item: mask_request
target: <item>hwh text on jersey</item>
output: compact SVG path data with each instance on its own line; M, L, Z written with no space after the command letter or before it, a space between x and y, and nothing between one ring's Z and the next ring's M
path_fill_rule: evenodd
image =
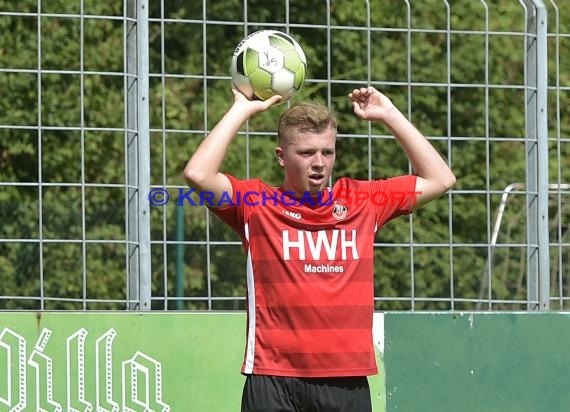
M357 236L355 229L348 231L344 229L336 229L334 230L322 230L314 232L299 230L295 231L291 230L284 230L282 233L283 257L284 261L291 260L291 253L295 248L298 252L298 256L299 260L306 260L308 251L310 254L310 259L317 261L325 259L332 260L339 259L336 252L340 250L340 260L355 259L359 259L356 241ZM325 252L325 257L322 256L323 252Z

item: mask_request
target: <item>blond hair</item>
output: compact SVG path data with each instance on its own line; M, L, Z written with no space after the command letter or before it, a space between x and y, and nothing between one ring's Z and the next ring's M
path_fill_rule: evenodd
M280 117L278 125L278 134L279 144L282 148L295 134L302 133L319 133L331 128L336 129L337 123L333 114L324 105L313 103L300 103L284 111Z

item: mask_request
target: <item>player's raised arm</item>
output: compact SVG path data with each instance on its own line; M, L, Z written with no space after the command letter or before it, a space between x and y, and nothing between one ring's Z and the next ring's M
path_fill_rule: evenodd
M199 146L188 162L184 170L184 176L187 184L199 193L208 192L208 199L212 198L212 204L217 204L222 195L232 196L232 188L229 180L224 174L220 173L220 168L230 144L243 124L252 116L265 110L280 100L280 96L274 96L264 101L256 100L249 100L239 91L232 89L234 96L234 103Z
M349 95L353 104L354 113L359 117L365 120L383 122L402 146L408 157L414 170L418 177L416 185L416 192L420 193L416 198L416 208L440 196L449 190L456 182L455 176L445 161L434 147L394 105L390 99L372 87L354 89Z

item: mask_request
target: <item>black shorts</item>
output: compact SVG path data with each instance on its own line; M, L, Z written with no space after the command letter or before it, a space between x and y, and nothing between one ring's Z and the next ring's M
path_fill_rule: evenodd
M302 378L256 375L247 375L242 397L241 412L372 412L370 388L366 377L315 378Z

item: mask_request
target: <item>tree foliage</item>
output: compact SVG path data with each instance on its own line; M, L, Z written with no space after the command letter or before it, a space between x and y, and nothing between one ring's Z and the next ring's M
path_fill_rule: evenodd
M334 177L378 178L410 172L406 156L384 127L356 120L346 95L352 88L371 83L386 93L447 158L459 180L455 192L424 207L411 217L392 221L378 236L376 288L379 309L449 309L452 298L456 309L475 309L474 299L489 297L487 264L491 259L491 299L526 300L527 231L525 195L512 194L498 236L498 247L488 246L503 190L511 183L526 181L524 35L525 13L517 0L483 7L483 2L458 0L447 10L442 1L407 2L325 2L314 0L250 1L232 0L209 2L176 0L149 3L151 185L168 188L174 201L185 188L182 171L187 159L231 103L228 68L233 49L245 35L263 27L289 31L301 42L309 61L307 80L297 99L328 103L339 119L338 157ZM127 183L125 44L126 28L120 1L45 1L38 16L38 1L0 2L0 15L0 84L4 97L0 102L0 182L0 291L2 309L39 309L42 296L45 309L97 309L124 308L127 295L126 187ZM177 293L188 299L181 306L190 309L208 309L207 296L237 298L212 302L214 310L244 308L245 260L237 236L203 208L184 205L183 220L177 219L177 206L173 200L166 206L151 208L153 308L175 308ZM274 161L275 129L281 105L250 120L233 143L223 168L241 178L258 176L273 184L280 184L281 172ZM557 121L565 112L567 93L549 93L550 182L570 182L568 123ZM562 194L551 198L551 243L567 243L569 210ZM568 247L552 247L552 295L569 296L568 281L557 275L570 271ZM557 71L554 52L549 59L549 83L567 84L569 76L564 59ZM568 33L570 19L550 19L560 33ZM178 248L177 226L183 225L184 248ZM549 40L562 57L567 43ZM183 267L177 265L177 253L183 253Z

